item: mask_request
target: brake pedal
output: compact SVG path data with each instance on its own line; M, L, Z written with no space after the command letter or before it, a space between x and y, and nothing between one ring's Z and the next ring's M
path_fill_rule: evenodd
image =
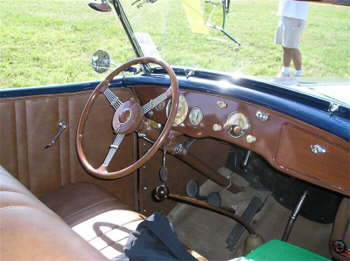
M205 201L211 205L215 206L216 207L221 207L221 197L219 193L220 192L212 192L207 195L209 196L201 196L200 193L200 186L198 182L194 180L189 180L186 185L186 195L192 198Z

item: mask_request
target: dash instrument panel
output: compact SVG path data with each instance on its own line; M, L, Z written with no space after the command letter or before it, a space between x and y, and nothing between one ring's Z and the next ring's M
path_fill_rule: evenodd
M350 196L349 164L350 152L348 143L344 140L318 128L284 114L270 110L261 106L249 103L234 98L215 95L181 88L178 111L173 129L189 136L196 138L211 137L235 144L257 153L263 157L273 166L283 172L296 177L341 193ZM143 86L135 89L143 104L166 90L161 87ZM164 123L169 112L169 102L163 102L148 117L159 123Z

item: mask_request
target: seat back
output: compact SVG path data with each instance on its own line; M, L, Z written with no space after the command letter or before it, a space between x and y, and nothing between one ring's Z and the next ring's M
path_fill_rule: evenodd
M82 239L52 211L48 208L8 172L0 166L0 260L100 260L105 260L107 259Z

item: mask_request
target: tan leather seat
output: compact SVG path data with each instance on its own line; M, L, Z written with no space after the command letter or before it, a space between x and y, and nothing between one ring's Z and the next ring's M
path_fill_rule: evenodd
M86 183L70 184L46 195L41 198L47 206L40 201L15 178L0 166L0 260L105 260L122 256L123 248L130 233L135 230L138 225L144 218L141 214L129 210L114 197L95 185ZM193 256L200 260L207 260L194 251L189 250Z
M136 229L138 225L145 217L136 212L128 210L126 206L122 204L114 197L96 185L87 183L74 183L61 188L50 193L40 199L52 210L56 213L78 234L98 250L106 257L110 259L120 256L123 252L123 247L126 243L130 233Z
M95 185L86 183L71 184L50 193L41 198L45 204L39 200L0 165L0 260L102 260L111 259L122 255L122 250L130 233L135 230L138 224L144 219L138 212L130 211L115 198Z
M48 208L11 175L4 169L0 165L0 260L105 260L107 259L80 237L52 211Z

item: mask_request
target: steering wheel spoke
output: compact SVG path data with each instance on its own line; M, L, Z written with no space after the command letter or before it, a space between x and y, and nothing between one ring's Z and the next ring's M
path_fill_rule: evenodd
M152 99L147 103L142 106L143 112L145 114L146 114L153 109L162 102L166 100L169 96L170 98L171 93L167 90L160 95L154 99Z
M103 167L107 168L109 165L114 156L118 150L125 136L124 134L117 134L115 138L113 143L109 146L109 150L102 165Z
M116 111L123 102L108 88L107 87L103 93L110 104Z

